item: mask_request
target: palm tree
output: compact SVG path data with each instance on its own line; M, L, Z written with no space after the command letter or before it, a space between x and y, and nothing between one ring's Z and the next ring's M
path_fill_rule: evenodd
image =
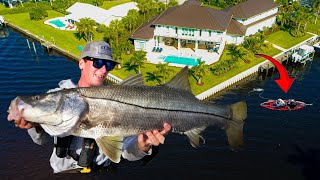
M305 32L308 23L312 22L313 18L313 15L309 13L306 13L305 16L304 21L305 25L304 23L304 29L303 29Z
M141 66L142 68L146 59L146 52L142 51L138 51L137 53L136 51L130 59L130 63L131 67L133 65L138 66L138 73L141 73Z
M200 59L196 60L198 61L198 65L191 68L191 70L193 73L197 78L197 82L196 84L200 86L201 86L205 83L202 82L203 75L204 76L211 71L209 71L209 66L205 64L205 61L203 61Z
M122 22L116 19L116 20L111 21L110 24L105 33L105 37L109 39L110 41L114 41L116 46L120 45L119 44L119 39L121 35L122 33L123 35L124 30L124 26Z
M128 40L126 41L121 44L122 50L128 54L130 54L132 50L133 51L134 50L134 46L130 40Z
M122 54L123 55L122 51L121 46L112 46L112 49L113 59L117 61L118 62L119 62L117 65L117 69L121 69L122 68L121 65L123 62L123 58Z
M88 42L92 41L94 37L94 27L96 24L97 23L93 20L89 18L83 18L78 22L76 22L77 32L80 36L81 39L81 37L83 38Z
M161 84L161 78L164 78L156 73L158 72L152 72L154 73L149 72L145 73L147 74L145 77L147 82L152 81L157 81L160 86Z
M143 14L144 18L145 21L146 19L146 14L148 14L153 6L153 4L154 4L152 0L140 0L138 4L137 3L137 7L138 7L140 12Z
M249 37L247 38L245 38L244 43L243 41L242 46L250 52L253 52L251 53L256 54L258 52L257 41L255 38Z
M319 14L320 14L320 0L315 0L312 5L313 7L313 11L315 12L316 16L314 23L315 25L317 23L317 19Z
M234 58L236 62L237 61L240 59L246 61L244 62L248 62L243 58L245 54L240 47L233 44L230 44L227 48L228 52L227 55L230 55L233 60Z
M159 62L156 66L156 67L158 70L159 74L163 75L161 77L163 78L163 82L166 83L166 80L170 74L174 72L174 70L170 68L168 61L167 63L163 63Z
M122 20L124 24L124 26L130 33L131 34L133 30L137 27L138 23L139 16L139 12L137 10L133 9L131 10L129 10L127 16L122 19L124 20Z
M133 70L137 75L139 72L138 67L139 69L138 65L132 64L130 62L126 62L126 64L125 62L123 66L125 69L125 71L132 71Z

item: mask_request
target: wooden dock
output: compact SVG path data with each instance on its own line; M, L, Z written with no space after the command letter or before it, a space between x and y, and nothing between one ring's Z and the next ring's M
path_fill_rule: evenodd
M40 42L40 43L43 47L47 49L48 52L52 49L60 53L68 58L73 61L78 61L79 59L79 57L75 55L70 53L70 52L63 49L57 46L53 43L44 39L44 37L40 37L36 35L35 35L28 31L20 28L17 26L15 26L15 25L5 21L5 24L15 30L28 37L29 38L33 39L32 40Z

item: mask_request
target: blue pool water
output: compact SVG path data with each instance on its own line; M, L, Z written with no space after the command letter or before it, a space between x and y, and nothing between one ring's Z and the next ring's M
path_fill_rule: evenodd
M167 56L164 58L164 62L174 63L178 64L187 65L196 66L198 65L198 61L196 59L192 58L183 57L173 56Z
M49 21L49 23L53 24L58 27L61 28L61 27L65 27L66 25L58 19L54 19L56 20Z

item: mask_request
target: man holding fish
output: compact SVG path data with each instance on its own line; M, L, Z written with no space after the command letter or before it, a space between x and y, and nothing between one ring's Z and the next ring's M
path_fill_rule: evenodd
M111 162L109 158L97 147L93 139L67 135L66 137L54 137L55 145L50 161L51 166L55 173L64 172L74 169L79 169L79 171L85 173L93 170L98 170L108 166ZM87 44L84 48L80 57L79 63L79 67L81 71L81 77L77 84L70 80L64 80L59 83L59 88L50 90L49 93L65 89L80 87L85 87L102 86L105 78L110 71L114 68L117 63L112 57L112 51L110 45L103 41L95 41ZM123 140L122 157L130 161L138 160L152 153L152 146L158 146L164 143L165 138L164 135L170 131L171 127L168 123L163 123L163 130L151 129L136 136L129 136ZM8 116L8 120L10 121L14 120L15 126L24 129L28 129L28 132L35 143L42 145L52 138L51 136L43 130L43 129L39 124L30 122L19 115L13 115L11 112Z
M102 86L102 82L108 73L116 64L112 59L110 46L101 42L94 42L88 44L83 50L79 64L82 73L77 88L71 81L63 81L59 84L60 88L45 94L32 96L19 96L12 100L9 109L8 120L15 119L18 127L32 127L26 121L20 120L21 116L29 122L40 124L41 128L48 134L62 139L62 143L56 142L56 147L51 159L51 165L56 173L63 170L81 167L91 167L87 159L92 159L97 166L105 165L108 160L118 164L122 157L129 160L137 160L143 157L151 149L151 145L157 146L164 143L164 135L172 129L172 132L186 135L192 147L198 147L205 142L201 134L207 127L213 125L219 128L225 129L228 141L232 149L240 147L243 143L243 125L247 115L247 106L244 100L227 106L221 106L199 100L192 93L189 81L188 66L184 68L166 84L159 86L147 86L143 83L143 79L141 74L128 78L119 85ZM44 139L37 132L39 128L30 128L29 132L33 140ZM69 161L78 159L76 167L70 167ZM56 158L66 154L72 158L67 159L62 156L61 162ZM93 152L94 147L98 147L99 151L98 156ZM70 134L74 136L71 140L67 138ZM84 173L89 169L83 168Z

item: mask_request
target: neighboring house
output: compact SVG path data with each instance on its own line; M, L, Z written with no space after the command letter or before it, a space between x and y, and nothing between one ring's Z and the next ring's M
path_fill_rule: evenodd
M116 19L120 20L127 15L128 11L132 9L140 10L137 7L135 2L131 2L119 5L109 9L110 10L106 10L90 4L76 2L75 4L70 7L66 10L69 14L64 17L68 20L68 21L73 23L75 22L79 22L81 18L89 18L94 20L98 24L104 24L107 26L109 25L111 21Z
M135 51L142 50L150 53L154 52L155 47L161 47L164 55L177 55L178 53L174 54L173 48L168 47L175 47L176 51L181 54L181 50L187 50L186 48L192 49L191 56L201 57L208 64L215 62L219 59L226 43L241 44L245 37L253 34L259 31L264 27L270 27L275 23L279 5L272 0L250 0L222 10L218 10L203 6L201 6L201 2L194 0L188 0L184 4L166 9L163 13L151 19L142 25L133 33L131 37L134 41ZM159 62L151 59L150 62ZM152 58L153 54L146 57Z

